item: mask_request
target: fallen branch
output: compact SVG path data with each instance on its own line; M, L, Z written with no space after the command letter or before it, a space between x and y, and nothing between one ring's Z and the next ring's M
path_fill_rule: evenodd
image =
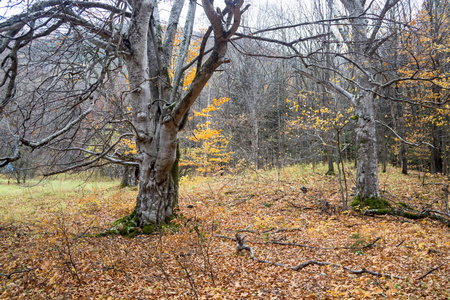
M406 240L407 239L404 239L395 246L398 247L402 245Z
M298 271L310 265L316 265L323 266L332 265L337 267L341 267L338 265L326 262L322 262L314 260L310 260L305 262L304 262L294 267L291 267L292 270L297 271Z
M360 270L353 270L348 268L344 266L342 266L343 269L351 273L356 274L361 274L365 273L376 276L381 277L391 278L400 279L404 279L401 277L387 274L371 271L364 268L363 268Z
M447 213L440 211L434 210L430 210L426 209L428 210L424 210L424 212L429 212L442 215L449 217L450 217L450 214L448 213Z
M236 238L236 248L237 252L239 252L243 250L248 250L250 253L250 258L253 259L254 259L254 253L253 249L249 246L245 244L245 235L239 235L237 232L235 236Z
M407 218L416 220L421 219L427 218L427 217L440 222L450 227L450 220L444 217L439 215L440 214L448 217L448 214L439 211L429 210L424 210L420 212L412 210L398 209L368 209L363 211L363 215L386 215L401 216Z
M437 270L443 266L445 264L443 263L437 267L434 268L430 270L423 275L417 278L417 280L420 280L424 278L433 272Z
M10 279L12 275L16 274L29 272L34 270L38 268L36 267L32 268L29 268L25 269L12 272L8 274L6 274L0 273L0 276L4 276L8 278L9 279Z
M288 246L301 247L313 249L329 250L333 250L337 248L325 247L319 247L307 245L302 244L285 242L273 241L262 242L252 241L245 241L248 243L264 245L269 244L281 245ZM236 239L222 235L215 235L215 237L220 238L228 239L231 240L236 241Z
M301 228L279 228L281 229L277 229L272 233L276 234L274 233L289 231L287 232L294 231L299 231L303 229Z
M364 249L372 247L377 241L381 239L381 237L379 237L377 238L369 244L366 245L361 248L362 249Z
M299 264L297 266L291 267L281 263L278 263L267 260L262 260L254 258L254 250L249 246L245 244L245 235L240 236L237 232L236 234L236 246L237 252L244 250L248 250L250 253L250 258L255 261L260 263L264 263L291 269L291 270L298 271L310 265L326 266L330 265L337 268L341 268L346 271L350 273L357 274L362 274L366 273L372 275L380 277L400 279L404 279L401 277L377 272L373 271L363 268L360 270L354 270L342 265L328 262L323 262L314 260L310 260ZM379 239L377 239L372 243L374 243ZM429 272L430 274L433 270Z

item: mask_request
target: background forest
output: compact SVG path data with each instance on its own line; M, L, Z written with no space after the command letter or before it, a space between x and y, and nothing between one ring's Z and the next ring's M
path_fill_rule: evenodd
M342 16L346 14L340 4L332 1L303 3L293 1L280 5L259 3L258 10L243 16L241 30L232 41L227 57L231 62L221 66L192 108L186 128L180 136L182 175L192 172L205 175L221 170L264 169L296 164L328 162L330 173L334 173L338 161L355 161L357 157L354 129L358 116L355 106L336 88L322 83L328 82L356 97L361 87L358 77L367 70L351 58L352 35ZM411 169L433 174L440 173L447 174L449 170L448 103L449 42L448 7L446 1L429 1L424 4L395 1L387 14L376 4L367 8L368 19L375 22L380 14L387 20L377 25L380 32L374 42L377 48L370 58L371 65L367 67L374 75L378 85L375 104L377 156L384 172L388 164L401 167L405 175ZM46 110L58 112L61 106L58 102L52 103L47 96L34 100L31 109L28 100L51 88L52 97L63 98L74 92L58 89L58 86L36 86L35 80L59 69L66 75L62 83L82 91L90 78L95 78L100 71L84 65L96 57L89 48L65 45L64 36L56 32L38 41L28 51L27 73L19 77L14 88L16 100L7 107L12 91L6 76L2 85L5 96L2 106L2 114L3 166L11 162L7 158L14 146L14 140L8 132L21 129L21 134L40 137L50 130L44 124L64 124L64 120L53 120L60 115L51 116ZM97 98L94 112L78 125L77 142L94 152L98 150L94 143L114 142L125 131L122 118L129 118L131 108L122 97L127 85L127 73L120 61L111 61L115 66L114 73L108 74L108 80L91 96ZM4 174L10 171L18 182L26 181L27 177L61 171L65 169L50 172L48 167L70 165L69 170L74 169L73 161L88 162L79 164L78 168L102 167L100 172L116 177L130 171L110 160L93 160L87 152L82 155L62 153L58 155L34 147L31 151L24 149L20 158L3 169ZM132 159L136 153L133 138L123 137L116 145L110 145L109 154L115 151L116 157ZM187 59L187 64L198 55L202 36L205 31L200 23L193 33L193 41ZM185 75L182 88L187 89L195 75L195 68ZM57 55L65 47L65 51L72 51L70 60L65 62ZM47 122L37 123L44 112L49 114ZM180 32L175 39L175 48L180 47L181 37ZM8 59L4 56L4 71L8 72Z

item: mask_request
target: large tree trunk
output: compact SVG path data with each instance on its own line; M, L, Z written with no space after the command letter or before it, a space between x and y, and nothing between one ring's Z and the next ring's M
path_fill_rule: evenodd
M374 106L374 98L372 93L368 92L361 92L361 94L357 100L357 108L358 120L356 130L357 156L357 173L356 184L357 194L363 202L367 198L379 197L378 182L378 168L377 149Z
M167 164L174 159L169 172L159 173L158 162L150 157L140 163L140 172L139 193L137 197L136 208L136 215L138 219L138 226L143 226L150 223L154 223L169 222L178 203L178 168L179 152L177 147L173 157L172 155ZM165 151L165 149L161 149L158 151Z
M368 20L364 16L365 12L365 0L341 0L341 2L348 11L351 16L362 16L350 20L352 28L352 48L355 60L361 68L358 81L358 95L356 99L356 111L358 118L356 129L357 157L357 173L356 184L357 194L362 204L367 198L379 197L378 182L378 165L376 136L375 115L375 93L378 87L371 81L377 76L375 63L373 58L376 54L378 48L376 36L382 23L370 30ZM392 3L386 1L383 11L387 12L392 7Z
M130 54L125 58L128 70L130 90L128 96L132 106L133 125L136 132L136 157L139 164L139 190L135 211L139 228L148 224L169 221L178 202L178 167L177 134L183 127L189 110L217 68L223 63L229 38L236 32L240 23L241 8L243 1L226 1L227 8L219 15L209 0L202 0L202 5L212 25L205 36L203 43L205 43L210 33L214 31L214 49L203 65L197 69L197 73L187 92L183 94L177 90L183 74L195 13L196 1L190 2L183 40L175 68L175 81L172 86L169 74L171 58L177 27L184 1L178 0L173 3L169 21L163 36L157 14L151 13L154 8L155 1L133 1L133 16L129 31L129 42ZM223 17L229 13L228 19ZM202 44L201 52L205 50ZM201 57L197 62L201 64Z

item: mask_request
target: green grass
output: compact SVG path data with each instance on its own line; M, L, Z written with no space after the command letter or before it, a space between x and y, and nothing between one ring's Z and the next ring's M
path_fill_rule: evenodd
M118 182L97 180L93 181L84 181L73 176L63 176L40 181L36 180L31 180L22 185L18 185L11 180L9 184L6 177L0 175L0 222L14 223L12 222L39 220L43 219L49 213L64 210L71 200L89 195L97 191L112 187L117 186Z

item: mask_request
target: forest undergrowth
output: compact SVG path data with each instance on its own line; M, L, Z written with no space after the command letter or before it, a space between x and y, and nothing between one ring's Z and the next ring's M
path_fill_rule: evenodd
M113 235L100 237L96 235L111 228L114 221L133 211L137 188L120 188L117 182L95 182L87 183L58 179L46 181L35 187L8 185L5 178L0 179L0 299L450 299L450 227L429 218L415 220L389 215L364 216L354 211L342 212L338 176L325 176L323 167L295 166L273 171L249 171L244 175L227 175L215 177L183 177L180 190L179 218L151 235L141 235L131 238ZM440 183L449 184L445 176L427 176L424 181L423 174L402 175L398 169L389 168L387 173L380 173L380 189L384 198L394 204L398 203L421 210L428 209L445 212L445 194ZM241 251L237 251L236 238L241 240ZM354 183L349 180L349 198Z

